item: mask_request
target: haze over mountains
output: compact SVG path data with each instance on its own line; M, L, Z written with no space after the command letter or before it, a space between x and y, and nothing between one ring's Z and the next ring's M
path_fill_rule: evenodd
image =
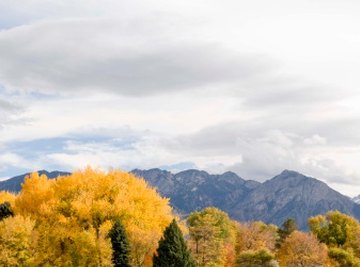
M256 181L243 179L233 172L226 172L220 175L213 175L203 171L191 169L174 174L166 170L156 169L142 170L136 169L131 172L137 176L142 177L151 185L155 187L162 196L170 198L170 203L179 213L184 214L210 206L215 206L229 213L232 218L240 221L259 220L280 225L289 217L294 218L302 229L307 228L307 219L311 216L325 213L329 210L338 210L360 219L360 204L332 189L325 183L313 178L305 176L297 172L286 170L280 174L262 183ZM21 183L26 175L22 175L0 182L0 190L5 190L17 192L21 189ZM68 175L68 172L56 172L39 171L39 173L48 175L49 178L55 178L61 175Z

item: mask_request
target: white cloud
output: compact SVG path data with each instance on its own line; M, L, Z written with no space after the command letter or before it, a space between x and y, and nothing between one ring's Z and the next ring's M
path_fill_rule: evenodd
M0 130L5 127L8 126L14 125L25 122L25 118L23 116L24 111L25 111L23 107L19 106L18 104L12 103L8 101L0 99ZM0 93L0 97L2 96Z
M12 165L15 166L15 165L23 163L23 159L19 156L17 154L11 153L5 153L0 155L0 166Z
M304 140L304 144L309 145L326 145L327 141L326 138L323 137L317 134L314 134L312 137L308 138L307 138Z
M128 22L122 20L106 19L68 19L57 21L45 21L0 32L0 78L3 84L9 89L20 91L68 94L79 92L83 94L96 91L107 91L124 95L139 96L173 92L184 90L205 89L209 86L226 89L229 84L240 86L245 82L250 82L254 79L261 80L266 79L270 70L265 61L255 56L246 56L207 42L182 41L175 38L173 33L167 34L169 30L162 21L151 24L145 19L136 20Z
M359 2L321 1L230 1L225 4L218 1L175 2L163 1L59 1L21 0L0 3L0 83L6 90L0 89L0 145L3 155L0 159L1 168L17 170L14 165L21 165L25 168L79 168L90 164L101 167L144 168L160 166L196 166L214 172L234 170L246 178L267 179L286 168L294 169L325 180L349 192L348 184L357 184L360 133L359 78L357 74L360 36L357 30ZM124 146L116 143L120 139Z

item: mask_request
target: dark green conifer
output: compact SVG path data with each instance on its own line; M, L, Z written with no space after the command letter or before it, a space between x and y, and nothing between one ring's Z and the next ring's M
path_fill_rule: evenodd
M0 205L0 222L3 219L8 218L6 217L12 216L14 215L11 207L9 202L5 202L1 204Z
M115 267L130 267L129 252L130 254L130 247L124 227L120 221L121 220L116 220L112 228L109 233L109 236L111 240L113 252L112 255L112 261Z
M160 240L156 255L154 255L153 260L153 267L194 267L195 265L182 234L182 233L174 219L171 223L165 230L163 236Z
M279 238L276 244L277 247L279 248L286 238L293 232L299 229L298 228L296 221L292 218L288 218L283 224L282 227L278 229Z

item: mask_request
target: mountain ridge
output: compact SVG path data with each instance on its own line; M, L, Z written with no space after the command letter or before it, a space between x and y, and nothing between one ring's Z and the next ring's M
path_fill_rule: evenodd
M273 223L280 226L287 218L292 217L296 220L301 229L307 229L307 219L311 216L325 213L330 210L337 210L360 219L360 205L330 187L325 183L315 178L307 176L293 170L286 170L262 183L252 180L245 180L233 172L229 171L219 174L210 174L206 171L194 169L185 170L174 174L169 171L156 168L145 170L135 169L130 172L135 175L143 178L163 196L170 198L170 203L177 212L183 215L210 206L215 206L229 213L230 217L240 221L261 220L267 223ZM22 182L27 174L23 174L0 182L0 190L4 190L16 192L20 191ZM51 180L61 175L67 175L71 173L58 171L48 172L42 169L39 174L46 174Z
M173 188L176 192L170 192L166 190L166 184L162 180L160 189L156 185L156 177L149 178L147 170L138 171L134 170L133 173L138 176L142 177L152 185L158 188L159 194L167 193L166 196L170 198L171 204L181 212L186 214L194 210L202 209L207 206L215 206L229 213L230 217L240 221L261 220L267 223L273 223L280 226L287 218L291 217L295 219L301 229L307 229L307 221L309 217L325 213L330 210L337 210L360 219L360 206L354 202L348 197L331 188L325 183L315 178L307 176L295 171L289 170L285 170L279 174L261 183L250 180L245 180L234 173L230 172L226 172L222 174L213 175L203 171L191 170L174 174L167 172L168 177L173 183ZM182 182L180 189L176 189L178 181ZM188 177L181 177L185 174ZM231 179L226 178L227 174ZM252 183L252 186L245 186ZM211 182L216 180L216 184ZM207 178L203 176L207 174ZM186 182L190 179L191 182Z

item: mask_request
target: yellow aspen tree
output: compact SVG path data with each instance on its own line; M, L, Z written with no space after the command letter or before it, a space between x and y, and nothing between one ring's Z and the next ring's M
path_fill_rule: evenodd
M78 171L69 176L60 177L50 181L46 176L34 174L25 179L22 190L15 200L15 211L21 215L31 217L35 222L38 239L34 262L38 265L45 266L112 266L111 259L111 246L108 234L115 219L120 219L123 223L131 245L131 266L150 266L152 256L157 247L158 242L166 226L170 223L174 216L166 198L163 198L143 180L125 172L117 171L104 172L88 168L82 171Z
M33 255L35 247L36 240L34 234L35 222L28 217L24 217L20 215L15 216L7 218L0 222L0 266L5 266L9 267L14 266L32 266L33 262Z
M15 194L5 191L0 191L0 204L6 202L11 203L9 204L13 207L15 202L16 196Z

